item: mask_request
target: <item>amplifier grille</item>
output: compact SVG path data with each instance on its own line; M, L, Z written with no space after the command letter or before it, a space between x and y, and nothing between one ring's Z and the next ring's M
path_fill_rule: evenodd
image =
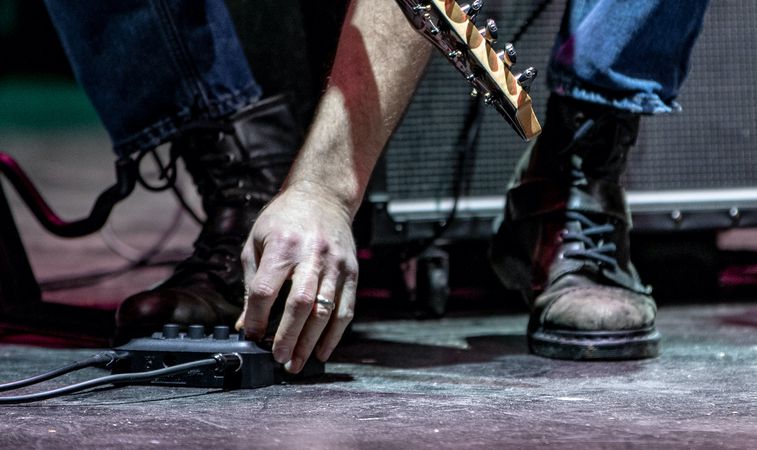
M750 77L757 69L757 2L749 0L712 2L705 20L705 28L694 50L691 72L678 100L684 107L683 113L643 119L638 144L631 154L626 183L627 189L636 191L748 187L757 184L757 154L754 143L757 134L757 84ZM469 97L469 86L441 55L435 55L402 124L390 142L385 158L387 191L393 199L451 196L456 163L455 142L461 128ZM466 195L501 195L525 146L500 116L492 108L486 108L482 132L475 154ZM543 120L548 93L544 83L546 66L555 35L561 21L565 0L554 0L516 46L519 56L517 68L536 67L541 73L531 92L539 119ZM484 15L497 21L502 39L500 46L539 2L522 0L513 2L487 2Z

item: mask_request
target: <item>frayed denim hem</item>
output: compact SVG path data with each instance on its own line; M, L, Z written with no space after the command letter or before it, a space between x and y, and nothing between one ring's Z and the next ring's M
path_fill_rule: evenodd
M260 87L256 83L252 83L243 89L235 93L224 96L217 97L211 100L206 108L198 114L195 109L188 107L181 108L174 114L148 126L133 135L114 143L114 151L119 158L128 156L132 154L152 149L175 138L180 128L192 120L203 119L216 119L229 116L259 100L261 95Z
M592 103L600 104L613 107L621 110L639 114L650 115L673 113L681 112L682 108L680 104L674 101L668 102L663 101L657 94L642 92L631 96L619 97L616 98L608 96L596 91L591 91L575 85L569 86L559 83L554 83L550 88L553 93L562 96L566 96Z

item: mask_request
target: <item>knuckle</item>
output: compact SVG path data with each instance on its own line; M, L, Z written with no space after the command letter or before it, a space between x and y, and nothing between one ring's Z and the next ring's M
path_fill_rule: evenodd
M353 320L354 316L354 309L350 307L351 308L344 308L337 313L337 320L342 323L347 324L351 322Z
M353 282L357 282L359 270L356 266L354 267L349 267L345 269L345 279L348 281Z
M312 308L314 301L314 297L308 293L304 292L299 292L292 297L291 302L294 309L298 311L308 310Z
M276 240L283 249L290 251L298 247L299 247L301 240L300 236L292 232L288 231L280 231L276 233L275 238Z
M253 246L247 244L243 246L241 253L241 258L244 260L250 261L253 259L254 255Z
M256 299L264 299L274 297L276 294L276 289L271 285L263 283L258 283L250 288L250 294L251 298Z
M313 250L315 254L322 255L328 254L330 249L330 245L328 241L322 237L314 238L313 245Z
M313 310L312 315L317 321L322 322L328 321L332 313L330 309L322 305L317 305Z
M254 251L249 246L245 246L241 253L241 260L244 271L248 271L253 266L254 258Z
M359 271L359 267L358 263L355 259L351 258L346 260L342 263L342 269L345 279L352 281L356 281Z

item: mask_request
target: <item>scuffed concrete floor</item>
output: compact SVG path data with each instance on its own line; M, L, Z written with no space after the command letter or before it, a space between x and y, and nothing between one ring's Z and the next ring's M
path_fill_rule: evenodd
M659 327L664 336L663 356L654 360L613 363L579 363L555 361L527 355L524 338L526 315L473 314L469 312L438 321L389 320L379 314L355 323L353 336L342 345L323 378L309 382L232 392L150 387L129 387L97 390L34 404L0 407L0 448L148 448L370 448L631 447L754 448L757 441L757 304L717 305L661 307ZM85 215L98 192L114 181L107 138L101 131L30 136L1 133L0 148L17 156L57 211L69 219ZM5 185L38 279L48 279L118 267L126 262L106 247L99 235L77 240L55 239L42 230ZM115 210L112 223L119 239L144 250L169 225L174 203L170 195L138 192ZM131 272L91 287L45 294L47 299L78 304L116 305L120 299L163 278L169 269L162 267ZM50 369L90 354L91 350L53 349L0 344L0 383ZM185 252L198 228L186 218L165 246L169 255ZM46 385L55 386L102 375L98 370L88 370Z
M462 317L432 321L381 321L356 324L354 337L340 349L323 378L309 382L230 392L186 388L132 387L98 390L34 404L0 407L0 448L144 447L159 446L190 448L332 448L477 448L557 446L562 447L622 447L753 448L757 438L757 335L755 327L732 323L746 317L757 317L757 306L743 306L673 307L661 310L659 326L665 335L663 356L653 360L611 363L583 363L555 361L528 355L524 343L525 316ZM5 345L0 348L0 379L7 380L41 371L91 353L85 350L49 350ZM71 382L102 374L94 369L67 379Z

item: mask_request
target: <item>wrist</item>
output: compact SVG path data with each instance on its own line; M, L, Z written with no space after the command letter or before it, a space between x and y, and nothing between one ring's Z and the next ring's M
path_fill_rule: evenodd
M297 178L290 180L288 179L281 191L290 191L306 195L314 199L331 205L343 213L351 222L360 206L362 201L362 190L357 190L354 188L348 188L324 181L320 179Z

